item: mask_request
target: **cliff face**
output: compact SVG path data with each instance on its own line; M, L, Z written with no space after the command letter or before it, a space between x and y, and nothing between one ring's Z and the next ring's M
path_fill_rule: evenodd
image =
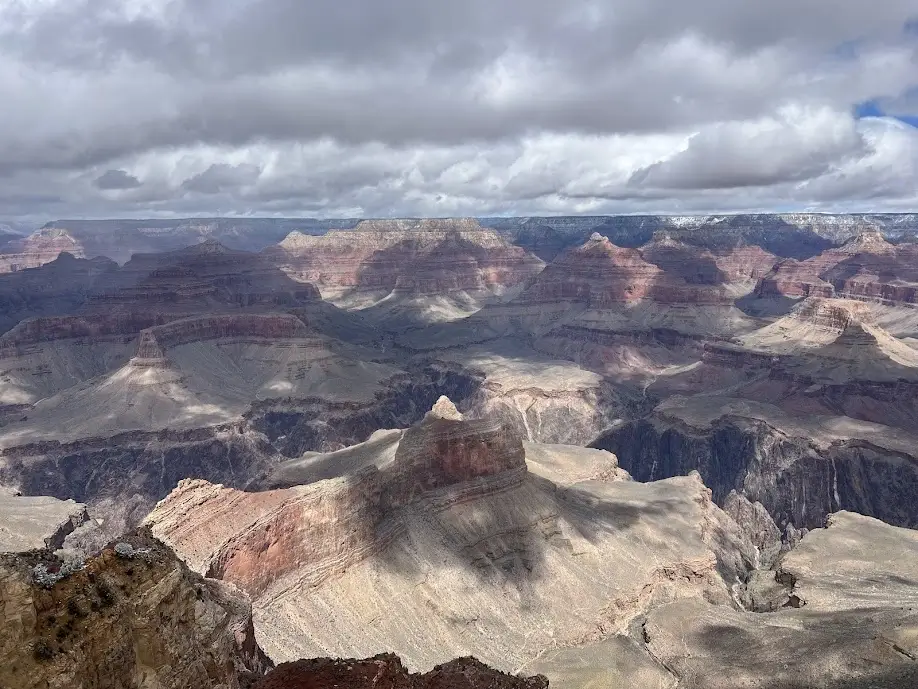
M472 658L461 658L438 666L424 674L410 674L396 655L385 654L362 660L321 658L282 664L256 685L254 689L393 689L547 689L548 681L544 676L522 677L506 674L492 669Z
M71 235L66 230L51 228L44 228L36 231L24 239L15 240L4 247L0 253L0 273L16 272L25 269L38 267L51 262L58 258L63 253L67 253L77 258L85 258L82 245Z
M4 602L4 622L0 635L0 682L4 686L32 689L51 687L96 689L205 687L217 689L244 689L270 666L255 641L249 602L238 591L223 583L205 579L189 571L170 550L141 531L87 561L81 568L62 577L36 573L52 571L60 565L43 553L15 556L0 556L0 597Z
M431 492L457 484L483 481L506 472L525 470L522 441L497 423L463 419L445 398L421 424L406 431L401 437L392 462L381 468L370 466L350 476L310 486L296 486L282 490L253 493L234 491L202 481L185 481L148 517L155 533L165 535L186 554L199 553L190 561L208 575L234 582L256 597L290 573L314 586L333 574L385 547L397 528L386 520L396 511L411 504ZM207 520L190 531L185 521L189 511ZM222 543L217 551L206 557L207 547L197 545L201 540ZM444 408L455 416L440 416ZM250 515L239 521L240 514Z
M857 236L838 248L830 249L804 261L788 260L780 264L760 281L755 293L761 297L832 297L860 299L890 304L914 304L918 293L918 246L911 244L894 245L886 241L880 232L872 231Z
M381 321L409 317L412 311L423 320L441 320L473 312L485 302L515 287L540 271L544 264L537 257L509 243L491 229L482 228L474 219L362 221L351 231L336 230L319 237L294 232L271 251L266 252L283 270L296 279L319 285L326 297L346 308L373 309Z
M918 515L914 508L918 495L918 463L910 436L879 425L853 423L841 417L792 418L772 405L711 398L703 402L712 407L702 409L702 400L683 399L667 403L649 418L623 424L598 440L594 446L616 453L623 467L639 480L652 481L697 470L711 488L716 502L724 505L732 490L764 506L783 530L820 527L827 515L839 510L852 510L900 526L918 527Z
M428 668L464 651L504 671L517 669L554 645L577 646L626 632L632 622L657 601L697 596L728 604L729 584L752 564L755 550L712 499L696 476L648 485L628 481L609 453L564 447L526 444L498 423L463 418L448 401L441 400L423 422L405 431L380 433L364 444L329 455L309 455L287 462L259 483L266 491L235 491L202 482L184 482L151 513L147 523L197 570L237 583L254 596L259 639L277 661L324 652L358 658L388 649L398 652L412 668ZM661 538L663 524L673 537Z
M24 552L29 550L45 548L56 549L62 547L67 536L88 520L86 506L70 500L62 501L44 496L36 497L25 497L0 486L0 552Z

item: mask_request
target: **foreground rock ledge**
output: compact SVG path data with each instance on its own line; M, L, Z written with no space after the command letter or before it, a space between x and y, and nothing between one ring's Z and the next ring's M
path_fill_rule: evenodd
M441 665L424 674L410 674L396 655L383 654L364 660L321 658L282 664L255 685L253 689L371 689L547 689L549 681L542 675L531 677L517 677L497 671L470 657L457 659Z

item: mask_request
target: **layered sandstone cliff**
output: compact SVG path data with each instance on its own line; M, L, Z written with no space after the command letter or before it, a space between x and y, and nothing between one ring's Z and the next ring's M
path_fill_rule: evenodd
M9 273L31 268L35 268L51 262L58 258L61 254L66 253L77 258L85 258L82 245L70 234L66 230L53 228L43 228L22 239L13 241L5 245L0 253L0 273Z
M412 667L426 669L457 654L469 652L500 669L515 670L554 646L574 647L626 634L632 621L658 602L696 596L729 605L729 585L751 565L755 550L729 518L715 506L697 476L644 485L626 479L609 453L564 447L524 444L503 426L462 417L449 402L440 401L426 420L406 431L377 435L366 444L327 456L309 456L291 461L260 483L269 490L241 492L202 482L185 482L155 508L147 523L195 568L237 583L254 595L259 637L275 660L323 652L358 658L391 648Z
M789 259L781 263L758 283L756 294L760 297L784 297L797 298L813 296L859 299L887 304L915 304L918 293L918 245L908 244L892 245L877 231L862 233L837 248L829 249L805 261Z
M520 285L541 270L543 262L522 248L512 245L491 229L483 228L473 219L426 219L422 220L362 221L352 230L334 230L322 236L311 236L293 232L273 250L266 252L283 270L296 279L318 285L325 297L346 308L367 309L381 319L409 319L413 315L421 322L448 320L474 312L484 303Z

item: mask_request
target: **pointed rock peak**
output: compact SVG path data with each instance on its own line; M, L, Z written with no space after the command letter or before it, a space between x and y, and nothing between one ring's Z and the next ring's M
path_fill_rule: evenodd
M888 242L880 231L875 229L865 231L850 239L842 247L847 250L862 250L871 251L882 250L893 246Z
M289 248L294 248L301 245L309 243L311 241L315 241L314 237L298 230L293 230L278 244L282 247Z
M677 246L682 244L676 240L669 231L663 230L655 231L648 246Z
M873 323L873 318L868 304L858 301L812 297L803 301L792 313L792 317L825 328L841 333L852 323Z
M452 401L447 396L441 396L426 415L425 419L439 419L455 421L461 421L465 418L458 410Z
M230 249L217 240L212 238L208 238L193 247L197 253L218 254L229 253Z
M591 242L610 242L607 236L602 235L598 232L593 232L589 240Z

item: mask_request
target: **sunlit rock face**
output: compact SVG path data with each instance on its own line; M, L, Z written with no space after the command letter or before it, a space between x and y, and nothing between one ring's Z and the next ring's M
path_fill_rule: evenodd
M481 227L474 219L425 219L421 220L382 220L362 221L352 230L334 230L323 236L312 236L294 232L274 249L266 252L290 277L317 285L326 297L342 307L367 310L383 322L414 317L421 322L453 319L473 312L490 300L500 297L542 270L543 262L525 250L509 243L493 230Z
M236 583L255 597L257 634L270 654L278 661L316 653L319 648L335 655L364 657L388 648L399 653L409 666L423 670L452 657L459 647L501 670L517 669L557 644L574 646L625 633L631 622L655 602L696 596L726 604L731 597L723 576L737 577L755 559L754 547L715 505L697 475L648 485L631 482L610 453L567 446L524 443L504 425L463 417L448 400L440 399L422 422L404 431L381 431L363 444L328 455L309 454L283 464L244 492L199 481L183 483L154 509L146 522L197 570Z
M170 550L144 532L126 535L78 567L67 570L47 550L20 555L0 555L0 597L4 604L4 623L0 629L0 681L4 686L32 689L51 687L220 687L224 689L245 689L271 666L254 639L250 602L234 587L193 574Z
M31 497L23 496L16 491L0 486L0 553L8 552L16 553L45 548L57 549L62 547L67 536L89 519L85 505L69 500L64 501L44 496Z
M0 248L0 273L16 272L21 270L38 267L51 262L58 258L63 253L67 253L76 258L85 258L82 245L65 230L48 228L38 230L27 237L9 242Z
M756 294L763 298L781 296L793 298L810 297L830 297L853 298L890 304L914 304L918 293L918 245L908 243L894 245L885 240L882 234L876 231L860 234L839 247L825 251L805 261L785 260L759 282Z

